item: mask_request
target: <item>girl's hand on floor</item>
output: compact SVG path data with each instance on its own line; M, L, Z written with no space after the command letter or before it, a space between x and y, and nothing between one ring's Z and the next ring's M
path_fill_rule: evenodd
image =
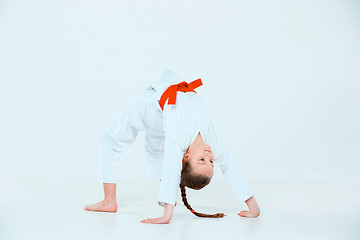
M244 202L248 205L249 211L244 210L237 214L243 217L247 217L254 218L259 216L260 214L260 209L258 204L256 200L254 195Z
M144 223L161 224L168 224L170 221L171 220L174 207L173 205L166 203L165 202L164 213L163 217L155 218L151 218L140 221L140 222Z
M244 210L239 213L237 214L243 217L255 218L256 217L260 215L260 212L253 212Z
M140 222L145 223L160 224L167 224L171 221L170 220L169 218L161 217L159 218L151 218L140 221Z

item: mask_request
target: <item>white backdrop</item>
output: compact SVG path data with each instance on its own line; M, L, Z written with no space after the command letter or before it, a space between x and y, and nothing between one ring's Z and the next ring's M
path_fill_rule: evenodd
M354 0L282 1L143 1L48 1L44 0L24 1L1 0L0 8L0 171L7 172L77 173L97 177L98 171L97 146L98 136L121 111L135 94L149 85L160 73L163 67L168 67L189 82L201 77L204 83L197 91L207 104L219 135L235 156L246 177L258 178L272 176L290 177L333 176L357 177L360 169L360 3ZM143 132L124 155L124 163L128 164L130 170L123 173L138 176L146 175L146 167L137 167L139 163L146 165L146 155L143 146Z
M360 2L356 0L302 0L245 1L237 0L177 1L153 0L149 1L39 0L0 0L0 239L12 240L35 239L192 239L201 238L216 239L265 239L274 236L278 239L359 239L360 213L360 125ZM139 91L145 89L161 72L165 66L189 81L202 78L204 85L196 90L205 102L213 118L217 134L232 153L253 190L261 210L261 215L254 219L239 217L236 213L247 208L244 202L239 203L216 165L214 180L201 191L187 191L188 200L197 211L208 213L223 212L228 215L222 219L200 219L188 212L179 199L171 224L157 227L139 223L142 219L161 216L163 209L156 204L159 181L148 181L143 131L129 149L123 153L124 166L117 189L118 210L116 214L85 211L82 207L102 200L103 189L99 179L98 137Z

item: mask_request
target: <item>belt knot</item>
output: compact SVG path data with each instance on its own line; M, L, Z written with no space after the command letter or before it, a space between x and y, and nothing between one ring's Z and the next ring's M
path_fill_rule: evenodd
M176 99L177 91L186 92L195 92L194 89L202 85L204 85L203 84L200 77L199 79L193 81L189 83L188 83L184 81L177 84L172 85L167 88L162 95L159 102L161 109L163 110L166 101L168 98L168 105L173 105L176 103Z

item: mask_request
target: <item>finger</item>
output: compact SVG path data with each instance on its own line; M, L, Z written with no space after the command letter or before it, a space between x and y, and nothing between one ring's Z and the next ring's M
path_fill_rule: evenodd
M151 219L145 219L140 222L144 223L150 223L151 221Z
M159 223L159 219L155 218L148 218L150 219L146 219L140 222L147 223L148 223L151 224L149 223L154 224Z
M243 217L253 217L251 213L248 211L244 211L246 210L242 211L237 215L239 215Z
M241 216L243 215L245 211L241 211L241 212L237 214Z

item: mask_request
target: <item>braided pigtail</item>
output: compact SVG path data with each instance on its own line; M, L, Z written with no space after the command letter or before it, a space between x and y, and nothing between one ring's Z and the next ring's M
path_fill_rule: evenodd
M189 204L186 197L186 193L185 186L181 185L180 185L182 200L185 206L195 215L199 217L214 218L221 218L227 215L223 214L225 213L208 214L201 213L194 211L190 205Z
M225 216L225 213L209 214L199 213L193 210L191 206L189 204L186 197L186 191L185 187L188 187L193 189L198 190L204 187L210 183L211 177L200 175L196 175L192 173L190 164L187 162L183 161L183 168L181 172L181 181L179 187L180 187L182 200L185 206L195 215L199 217L216 218L220 218Z

